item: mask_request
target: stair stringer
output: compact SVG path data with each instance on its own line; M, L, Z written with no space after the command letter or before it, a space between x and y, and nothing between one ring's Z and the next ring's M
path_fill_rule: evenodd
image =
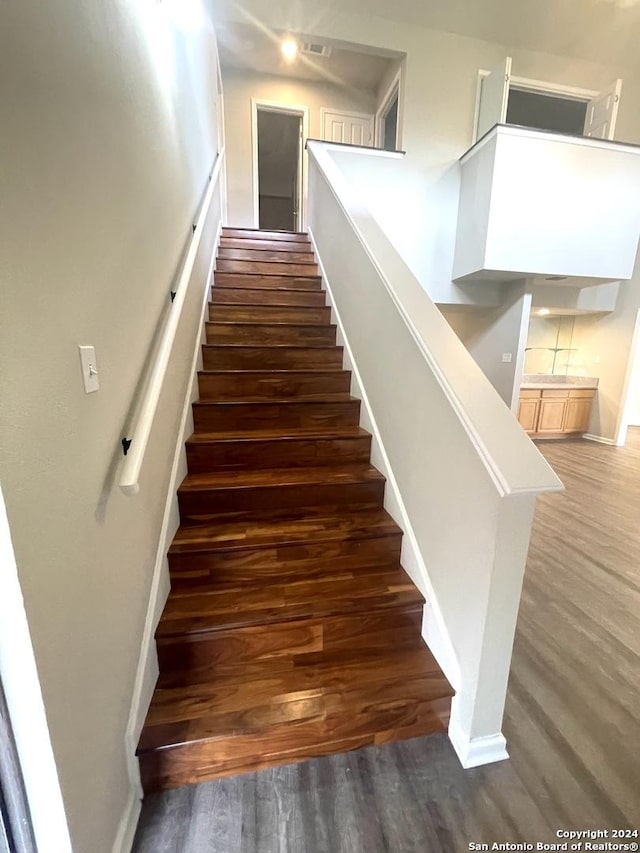
M360 420L361 426L372 434L371 462L386 478L384 507L404 533L402 541L401 562L403 567L426 600L423 612L422 636L453 689L458 692L461 684L461 673L460 666L441 611L396 479L393 472L377 423L339 312L336 306L330 282L323 264L311 227L308 231L328 301L332 311L332 321L337 325L337 343L344 347L344 368L351 371L351 394L362 401Z

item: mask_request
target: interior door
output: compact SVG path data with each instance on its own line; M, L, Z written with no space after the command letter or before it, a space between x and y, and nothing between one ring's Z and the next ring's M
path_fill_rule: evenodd
M585 136L611 140L614 140L615 127L621 93L622 79L617 79L605 91L589 102L587 109L584 131Z
M331 112L322 110L322 138L327 141L351 144L368 147L373 145L373 138L374 116L369 114L340 112Z
M481 80L480 94L476 132L476 140L480 138L495 125L499 123L504 123L506 119L511 75L512 57L506 57L504 61L488 75Z

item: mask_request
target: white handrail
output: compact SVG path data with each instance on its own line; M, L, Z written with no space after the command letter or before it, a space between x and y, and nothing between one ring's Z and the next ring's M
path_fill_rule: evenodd
M212 199L217 185L224 156L224 146L217 156L211 175L210 180L175 292L175 297L172 303L168 321L164 329L153 367L136 420L131 431L130 445L126 453L119 481L120 488L127 495L138 494L140 473L171 354L188 288Z

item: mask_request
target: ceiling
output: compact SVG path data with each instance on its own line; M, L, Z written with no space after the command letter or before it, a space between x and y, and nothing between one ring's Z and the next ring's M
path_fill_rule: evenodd
M283 0L279 2L275 2L274 10L283 20L290 16L300 22L327 21L342 13L376 17L412 25L418 25L502 44L508 47L532 50L593 61L640 72L640 51L637 46L640 35L640 0L427 0L336 0ZM260 0L244 0L240 6L231 0L211 0L222 14L217 18L236 18L241 8L245 15L251 10L271 5Z
M216 29L222 70L231 68L249 70L260 73L312 81L330 83L369 93L376 93L379 84L394 60L386 56L364 53L332 46L330 57L312 56L300 53L291 64L286 61L280 52L280 39L287 33L275 33L248 23L222 22ZM313 38L314 43L323 43L322 39Z

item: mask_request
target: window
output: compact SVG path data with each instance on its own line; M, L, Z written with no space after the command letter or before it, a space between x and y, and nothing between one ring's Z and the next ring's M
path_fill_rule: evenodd
M480 71L477 97L474 141L479 139L497 124L510 124L561 133L569 133L611 140L614 136L616 119L621 92L622 80L617 80L601 92L566 85L520 78L512 75L512 62L510 57L506 57L502 64L491 72Z
M517 125L537 129L582 135L586 118L588 101L555 95L551 93L538 92L510 87L506 118L506 124Z

